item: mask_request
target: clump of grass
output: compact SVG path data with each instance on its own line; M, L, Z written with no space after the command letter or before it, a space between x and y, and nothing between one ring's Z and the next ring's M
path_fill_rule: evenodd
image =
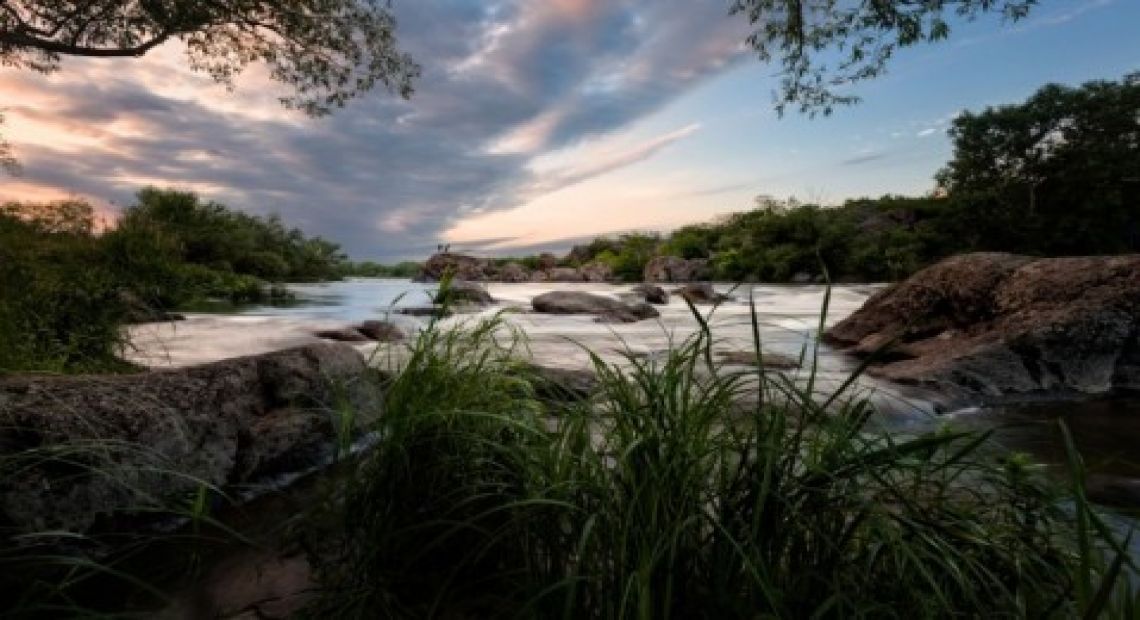
M894 436L869 430L870 403L840 394L821 398L808 387L762 371L727 371L712 364L707 329L676 347L664 360L629 359L618 365L593 358L600 385L594 396L555 405L535 397L532 380L513 354L521 344L494 319L463 332L430 328L414 346L405 368L388 386L379 445L364 461L344 493L342 547L324 557L319 569L326 589L313 613L330 617L498 617L581 618L1067 616L1106 610L1127 613L1131 591L1111 587L1132 565L1120 546L1091 524L1074 530L1071 506L1028 459L983 449L988 435L944 429L915 436ZM1087 523L1101 523L1085 504L1078 504Z

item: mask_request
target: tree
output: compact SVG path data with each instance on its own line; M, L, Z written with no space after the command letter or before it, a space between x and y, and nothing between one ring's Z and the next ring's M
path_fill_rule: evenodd
M4 171L13 174L17 173L19 169L18 163L13 154L10 143L7 142L1 134L0 137L0 171ZM3 114L0 114L0 126L3 125L4 119Z
M954 121L949 134L954 142L954 159L938 174L938 180L948 193L972 213L983 248L1040 252L1049 254L1122 252L1140 249L1140 84L1140 72L1116 82L1096 81L1074 88L1054 84L1043 87L1022 104L987 108L981 113L964 113Z
M782 78L777 94L777 109L781 114L788 105L798 106L801 112L830 114L835 106L856 103L859 98L844 91L845 86L878 76L884 72L888 62L898 49L947 38L950 32L948 17L954 15L961 19L974 19L983 14L998 14L1011 21L1024 18L1039 0L734 0L730 13L744 15L755 28L747 40L763 62L778 60L782 68ZM832 65L826 63L832 57L837 58Z
M46 72L56 71L65 55L104 58L142 56L162 44L177 39L185 45L189 66L227 85L248 65L261 62L269 66L271 78L288 86L293 93L282 98L282 104L316 116L324 114L380 84L407 98L421 68L397 47L395 20L387 3L380 0L6 0L0 3L0 65Z

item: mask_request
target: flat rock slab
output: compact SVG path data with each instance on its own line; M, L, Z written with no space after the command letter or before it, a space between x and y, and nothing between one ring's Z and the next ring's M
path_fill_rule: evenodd
M660 313L652 306L646 303L628 304L609 297L578 291L554 291L537 296L532 301L532 306L536 312L551 314L574 314L595 315L604 321L628 323L659 317Z

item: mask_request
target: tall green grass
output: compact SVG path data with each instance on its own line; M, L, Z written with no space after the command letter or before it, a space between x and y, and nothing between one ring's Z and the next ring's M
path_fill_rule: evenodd
M462 331L432 327L414 345L405 366L388 386L379 444L358 469L345 494L340 546L318 565L326 590L312 614L322 617L750 618L771 617L1066 617L1109 612L1124 618L1135 609L1135 596L1120 578L1133 570L1131 561L1077 489L1076 528L1073 505L1027 458L984 449L988 435L943 429L909 437L870 431L871 405L845 393L822 397L781 375L725 370L712 364L708 329L675 347L664 360L631 357L617 364L593 357L600 384L595 395L554 405L535 396L536 379L518 362L519 338L494 319Z

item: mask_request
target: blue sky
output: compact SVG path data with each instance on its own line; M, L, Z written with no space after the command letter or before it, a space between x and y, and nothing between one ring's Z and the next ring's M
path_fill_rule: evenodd
M426 66L418 94L408 103L377 93L328 119L310 120L278 108L273 88L254 70L230 93L184 68L178 47L171 45L140 61L69 61L56 76L40 76L0 68L0 100L8 108L6 132L24 165L23 177L0 180L0 199L45 199L77 194L114 209L145 184L177 185L254 213L276 212L307 230L341 242L356 258L420 258L442 242L484 253L507 253L535 247L563 248L569 239L621 230L663 230L747 208L758 193L834 204L854 196L929 192L933 174L951 155L945 128L958 111L1022 100L1046 82L1077 84L1092 79L1115 79L1140 67L1140 0L1043 0L1031 18L1010 26L991 18L956 26L948 42L900 52L887 75L853 89L864 101L826 118L776 117L771 105L775 70L750 58L741 46L748 24L726 16L726 3L715 0L553 0L537 1L403 0L394 4L405 46Z

